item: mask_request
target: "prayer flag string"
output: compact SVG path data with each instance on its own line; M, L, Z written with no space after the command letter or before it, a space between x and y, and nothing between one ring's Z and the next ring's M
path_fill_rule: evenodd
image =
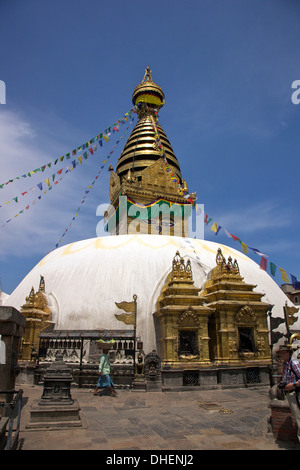
M89 148L93 144L98 142L101 147L103 145L103 141L106 142L110 141L109 136L112 130L113 133L120 130L120 124L125 124L131 116L132 113L136 113L136 107L134 107L121 118L117 120L114 124L95 136L66 154L42 166L30 171L23 174L10 179L4 183L0 184L0 189L4 189L7 185L17 180L24 178L30 177L34 175L39 172L44 172L47 167L51 167L56 165L57 163L61 162L65 159L69 159L73 157L84 150Z
M57 248L73 223L73 222L76 218L82 206L85 202L88 194L89 194L92 189L92 188L106 164L108 160L106 160L102 162L103 164L100 168L100 169L94 178L92 182L87 188L82 198L81 202L74 215L70 223L63 233L61 237L55 246ZM107 157L107 159L110 159L113 153L113 150ZM123 137L123 134L118 141L116 143L115 147ZM134 120L134 118L132 118L129 124L130 126ZM129 128L129 126L128 126L124 133L125 134Z
M57 175L61 175L68 173L72 171L80 164L81 164L97 151L97 143L92 146L85 152L72 161L72 165L67 165L63 173L64 168L62 168L34 186L25 191L22 192L8 201L0 205L0 208L4 208L4 206L12 202L19 203L23 197L31 191L36 191L38 188L41 192L44 188L49 189L52 184L56 184ZM58 179L58 180L62 180L62 176Z
M250 250L257 255L261 257L260 264L260 269L267 271L268 260L269 256L257 249L249 246L245 243L238 237L234 235L227 230L216 222L207 214L205 213L204 222L207 227L211 222L212 224L210 228L217 236L222 228L227 236L229 238L240 243L244 254L248 254ZM182 189L182 187L180 183L170 168L165 155L164 154L165 167L166 171L173 180L178 183L179 188L180 193ZM279 267L279 272L280 270L282 280L286 283L290 283L290 280L287 272L283 268ZM290 274L292 286L296 289L300 289L300 281L298 281L297 277L292 274ZM270 261L269 262L271 274L274 278L277 270L277 265ZM198 207L196 203L195 208L198 213Z
M42 196L46 194L48 191L53 189L64 176L72 171L80 164L90 156L94 154L97 149L97 143L88 149L89 153L85 152L84 151L82 160L81 156L77 157L78 161L74 160L71 162L73 166L68 166L65 172L63 174L62 169L55 173L50 177L43 182L38 184L37 186L41 191L38 197L25 207L12 217L5 221L0 227L0 228L4 228L3 227L21 214L25 213L33 205L35 205L38 200L41 200ZM108 160L111 156L115 150L112 150L105 160L102 161L101 172ZM28 191L35 190L37 189L35 185L34 187L25 192L21 193L21 197L28 193ZM122 135L113 147L114 149L121 140L122 140L123 136ZM124 133L129 129L129 125L133 122L134 118L133 116ZM59 174L59 178L56 177L56 174ZM57 179L54 181L55 177ZM46 185L44 184L46 181ZM15 200L15 198L12 199Z
M57 185L59 181L61 181L66 174L74 170L79 164L79 162L73 161L71 166L67 166L66 172L62 173L62 169L55 173L44 181L26 191L23 192L18 196L12 199L16 202L20 202L19 197L27 195L31 191L36 191L37 187L42 191L36 199L41 200L41 196L46 194L48 191L53 189ZM9 219L3 224L0 227L1 228L3 227L12 220L20 214L24 213L24 211L29 209L30 205L28 205L20 211L13 217ZM93 152L90 153L94 155L94 152L97 150L96 143L93 147ZM31 204L32 205L36 204L37 200L33 200ZM57 179L57 174L61 176ZM84 160L81 159L81 165ZM6 204L13 201L8 201ZM88 158L86 156L84 159Z

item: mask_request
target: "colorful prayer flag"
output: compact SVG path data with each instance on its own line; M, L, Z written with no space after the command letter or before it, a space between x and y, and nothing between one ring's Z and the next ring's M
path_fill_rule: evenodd
M289 283L289 278L285 270L279 267L280 273L281 271L281 276L283 281Z
M231 234L225 229L223 229L225 232L228 238L231 238Z
M246 254L248 253L248 247L245 243L241 242L243 253Z
M208 218L208 217L207 213L204 220L204 224L205 222L207 226L212 220L212 218Z
M211 230L215 232L215 235L217 235L222 227L220 226L215 222L214 223L211 228Z
M277 268L277 267L274 263L270 262L270 270L272 275L275 276L275 275Z
M268 255L265 254L260 252L260 251L254 248L249 247L250 249L260 256L262 256L266 258L268 258Z
M240 241L240 239L234 235L232 234L230 234L233 239L233 240L238 241Z
M267 259L263 257L262 256L260 264L260 268L265 271L266 271L267 267Z
M218 227L217 223L215 222L214 222L211 228L212 231L216 232Z
M299 282L295 276L291 274L291 281L294 288L294 289L298 289L296 290L300 289L300 280Z

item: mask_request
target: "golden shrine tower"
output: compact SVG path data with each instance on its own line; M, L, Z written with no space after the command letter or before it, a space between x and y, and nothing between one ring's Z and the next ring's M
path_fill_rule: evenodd
M148 65L142 82L133 90L132 101L137 110L139 120L132 132L119 158L115 171L110 167L111 175L109 193L111 204L116 218L108 229L113 234L129 233L150 234L159 234L183 236L188 236L188 224L187 219L191 214L192 207L196 200L196 193L189 194L186 183L182 177L179 164L167 136L158 122L158 113L165 101L165 96L160 86L153 82L151 71ZM108 219L112 221L112 214L108 213ZM125 196L121 202L118 196ZM123 217L121 214L121 207L123 203Z

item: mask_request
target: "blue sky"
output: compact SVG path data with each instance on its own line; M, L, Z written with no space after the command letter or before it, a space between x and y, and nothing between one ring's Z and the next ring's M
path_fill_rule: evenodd
M6 104L0 104L0 184L37 168L65 154L101 132L130 110L132 92L143 77L145 68L149 63L154 81L164 89L166 102L160 113L159 121L169 138L191 192L197 191L197 202L205 204L205 211L213 220L247 244L267 254L273 263L300 278L299 221L299 142L300 106L291 102L293 80L300 80L300 66L298 48L300 41L300 2L294 0L154 0L150 3L138 1L54 0L0 0L0 79L6 84ZM113 149L110 162L114 167L128 135L129 129L115 149L115 136L84 163L68 174L39 200L31 188L53 174L53 169L14 181L0 190L0 232L0 275L3 292L10 293L43 256L53 249L72 220L87 188L94 179L107 155ZM62 244L96 236L97 217L96 209L99 204L108 202L109 173L106 165L63 239ZM205 230L205 238L241 249L240 244L228 238L222 229L216 237L209 225ZM282 280L278 269L274 280L280 284ZM259 263L261 259L250 251L250 257ZM5 203L18 195L18 202ZM23 208L24 213L14 217ZM126 127L121 126L120 136Z

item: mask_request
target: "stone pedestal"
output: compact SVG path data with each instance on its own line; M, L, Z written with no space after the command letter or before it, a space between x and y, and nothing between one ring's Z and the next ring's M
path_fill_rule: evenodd
M77 400L73 400L72 404L63 404L41 405L39 401L35 401L30 410L30 419L26 427L28 429L66 428L73 427L82 427L82 422L80 416L80 407Z
M80 407L77 401L72 399L70 391L72 378L71 371L62 359L62 356L57 356L56 360L47 370L44 377L44 387L42 396L40 400L36 400L33 404L30 411L30 419L26 427L29 428L48 428L82 426L80 415Z
M135 391L146 391L146 385L144 371L144 358L142 353L140 352L138 355L137 361L135 369L136 372L132 384L132 390Z
M146 391L146 384L144 375L140 375L136 374L132 384L132 390L135 391Z

